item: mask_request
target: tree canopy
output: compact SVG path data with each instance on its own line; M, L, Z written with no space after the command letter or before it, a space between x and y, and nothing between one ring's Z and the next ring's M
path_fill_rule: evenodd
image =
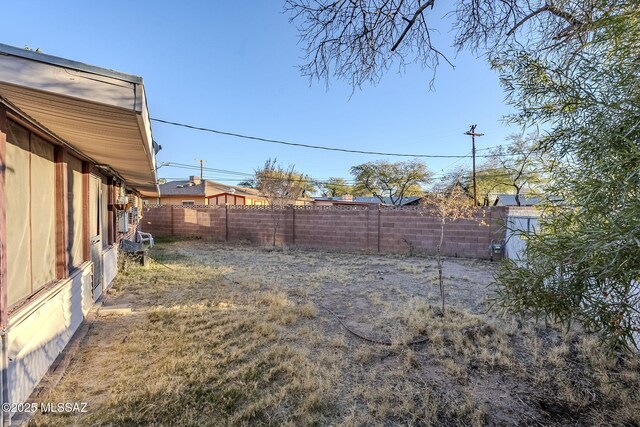
M353 194L353 189L344 178L331 177L321 185L322 190L324 195L328 197L338 197L350 194Z
M507 144L498 146L489 150L483 162L478 165L476 172L476 185L478 193L478 200L481 205L488 206L492 204L498 194L515 194L516 203L520 205L523 196L542 196L545 186L548 182L551 169L555 162L547 153L540 149L541 137L536 133L532 133L526 136L514 133L507 138ZM462 167L444 177L444 187L451 189L458 186L470 200L474 200L473 187L473 172L467 167Z
M309 187L310 179L304 175L295 171L295 166L291 165L286 168L279 166L276 159L268 159L262 168L255 170L255 188L259 190L262 195L266 197L270 205L275 207L280 206L280 207L295 203L296 199L303 196L305 189Z
M519 111L512 119L519 123L544 123L551 129L542 142L542 148L558 161L546 192L563 200L561 204L548 207L546 216L541 220L542 230L528 240L525 263L509 262L498 278L501 285L499 302L504 306L565 322L578 319L590 330L598 332L614 348L640 348L640 76L637 71L640 67L640 12L637 3L594 2L601 8L590 23L581 25L584 44L570 55L539 55L516 50L506 52L496 58L494 64L500 72L511 102Z
M483 163L479 165L476 174L478 193L478 200L483 201L483 205L490 205L493 201L491 196L498 194L515 194L516 205L520 205L522 196L541 195L544 186L548 181L548 174L554 163L544 151L539 149L541 138L536 134L531 134L526 137L518 134L514 134L507 137L508 145L499 146L490 150ZM462 177L462 187L472 194L472 175L468 173Z
M416 160L392 163L380 160L356 165L351 168L351 173L354 177L355 183L354 188L367 191L382 202L387 198L394 205L400 205L407 196L420 196L425 193L421 186L429 182L432 175L424 163Z

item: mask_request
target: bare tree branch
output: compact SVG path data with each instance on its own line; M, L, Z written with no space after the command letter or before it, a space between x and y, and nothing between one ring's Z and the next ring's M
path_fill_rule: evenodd
M376 84L392 65L402 72L407 64L415 63L435 71L442 60L453 66L444 47L435 45L426 17L443 15L452 19L454 33L453 46L458 49L469 49L491 54L511 48L523 49L535 54L551 56L582 49L592 33L597 29L597 21L603 16L623 12L625 3L621 0L611 7L589 0L458 0L450 2L437 2L433 0L340 0L330 1L300 0L285 0L285 10L290 13L290 20L295 22L305 51L304 63L300 67L301 73L313 80L324 80L327 84L332 76L346 81L355 89L367 82Z
M516 30L530 19L537 15L546 11L549 11L549 7L550 6L547 5L535 10L523 18L513 27L506 33L506 37L510 36L515 33Z
M394 52L402 42L408 32L415 23L417 18L421 16L423 11L428 7L433 7L434 3L434 0L431 0L419 7L419 9L414 13L413 18L409 20L403 17L404 20L408 22L408 24L403 31L398 39L391 48L391 52Z

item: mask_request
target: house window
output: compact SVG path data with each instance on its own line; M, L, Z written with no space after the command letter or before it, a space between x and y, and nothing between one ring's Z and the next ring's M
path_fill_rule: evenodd
M182 205L185 206L193 206L195 205L195 201L193 200L182 200Z
M33 294L50 282L56 280L56 232L55 197L56 179L53 146L16 123L9 121L7 133L5 182L6 206L7 248L8 302L9 306Z

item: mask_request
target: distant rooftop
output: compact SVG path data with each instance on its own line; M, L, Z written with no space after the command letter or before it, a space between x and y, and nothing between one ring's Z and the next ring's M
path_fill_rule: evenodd
M205 192L204 183L195 184L193 181L187 180L180 180L178 181L172 181L164 183L159 185L160 196L169 196L173 195L186 196L200 196L205 197Z
M494 205L499 206L517 206L515 195L511 194L498 194ZM519 198L520 200L520 206L531 206L540 205L541 199L537 197L525 197L521 195Z
M355 196L351 199L346 199L342 197L314 197L314 201L330 201L348 203L377 204L382 204L393 205L392 201L390 197L384 197L382 203L379 198L371 196ZM407 205L419 201L422 197L414 196L408 196L401 199L400 205Z
M200 181L198 177L192 177L188 180L182 180L170 181L159 185L160 192L160 196L199 196L206 197L224 193L233 193L242 196L260 196L260 192L255 189L229 185L213 181L207 180Z

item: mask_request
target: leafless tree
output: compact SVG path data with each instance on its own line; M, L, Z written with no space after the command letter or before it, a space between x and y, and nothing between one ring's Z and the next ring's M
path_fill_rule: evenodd
M285 207L294 204L297 199L301 196L305 188L308 184L309 179L303 175L295 171L294 165L284 168L278 165L276 159L268 159L265 163L264 167L255 171L255 179L256 187L267 200L270 206L273 225L273 246L276 246L276 236Z
M443 315L445 311L445 296L443 270L443 264L442 247L444 243L447 225L453 222L464 219L470 219L479 221L479 225L484 224L484 220L480 216L481 209L474 206L473 201L468 198L464 193L463 189L458 185L452 187L446 186L436 186L433 192L429 193L423 200L422 204L427 210L428 214L435 216L439 219L440 229L440 238L436 247L436 258L438 270L439 284L441 296L441 307Z

